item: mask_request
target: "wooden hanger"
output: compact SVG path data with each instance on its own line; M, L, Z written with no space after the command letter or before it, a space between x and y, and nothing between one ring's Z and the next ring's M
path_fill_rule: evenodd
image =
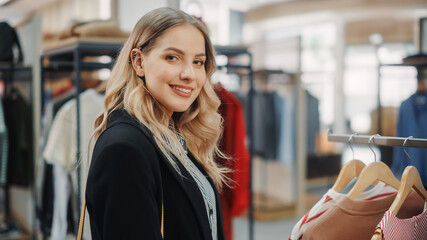
M403 144L403 149L407 156L409 161L409 166L406 167L403 173L401 180L401 184L398 191L397 195L391 206L389 210L396 215L409 194L410 191L413 187L417 193L427 202L427 192L423 185L418 171L412 164L411 158L407 151L405 147L406 143L412 136L406 138Z
M376 157L375 153L371 147L370 143L374 136L369 139L369 146L374 153L375 158L375 162L371 163L363 169L354 186L351 190L347 195L347 197L353 200L362 192L369 186L373 184L377 181L381 181L395 188L395 189L399 189L401 183L397 179L393 174L391 170L385 163L376 161Z
M393 174L390 169L385 163L381 162L372 162L362 170L359 177L354 186L351 190L347 195L347 197L353 200L362 192L369 186L373 184L377 181L381 181L395 188L395 189L399 189L400 183L397 179Z
M355 159L354 156L354 151L351 142L353 138L353 136L358 134L352 134L349 139L348 143L353 153L353 160L350 161L345 164L340 171L336 181L335 182L332 188L333 190L337 192L341 192L344 188L353 178L358 177L366 165L360 160Z
M417 193L427 202L427 192L422 183L418 170L413 166L407 166L404 171L401 179L401 183L396 197L391 206L389 210L395 214L396 215L409 194L411 189L414 188Z
M336 181L335 182L332 188L333 190L337 192L341 192L348 183L354 178L359 176L362 171L365 167L366 166L361 160L353 159L344 165L340 171Z

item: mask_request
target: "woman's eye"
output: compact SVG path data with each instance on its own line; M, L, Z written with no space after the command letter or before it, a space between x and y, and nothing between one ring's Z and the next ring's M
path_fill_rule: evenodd
M192 62L195 64L201 66L204 64L204 61L200 60L196 60Z
M177 57L172 55L168 55L170 56L166 56L166 60L170 61L174 61L177 60Z

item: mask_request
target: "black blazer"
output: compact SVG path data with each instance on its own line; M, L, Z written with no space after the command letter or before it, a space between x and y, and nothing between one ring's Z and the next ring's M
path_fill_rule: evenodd
M164 239L195 240L212 239L210 227L203 198L197 185L191 176L179 162L182 176L179 175L162 153L155 142L150 131L124 109L112 111L109 117L106 130L101 134L96 143L93 154L87 182L86 193L87 208L89 213L92 237L94 240L103 239L125 240L138 239L161 239L160 228L161 218L162 196L164 204ZM218 231L218 239L223 240L224 236L220 198L217 190L212 180L200 164L189 154L190 158L207 178L214 190L216 200Z

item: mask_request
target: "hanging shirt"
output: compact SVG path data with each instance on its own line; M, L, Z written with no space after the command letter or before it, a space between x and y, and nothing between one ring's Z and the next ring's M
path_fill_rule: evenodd
M6 184L7 172L7 167L8 147L8 141L7 128L5 122L4 116L3 105L1 99L0 100L0 185L2 186Z
M368 200L352 200L346 197L340 200L324 214L312 225L307 228L301 239L304 240L321 240L340 239L353 240L370 239L377 225L396 197L396 193L393 194L380 199ZM401 218L408 218L419 214L423 211L424 201L415 191L411 191L401 208L398 217Z
M248 198L249 194L249 179L250 157L247 140L246 124L244 114L244 110L240 100L235 97L232 93L221 87L217 87L215 90L222 102L220 108L220 112L224 119L224 127L223 138L220 145L221 150L228 156L232 158L224 160L226 162L226 166L234 171L228 175L234 184L230 190L231 206L230 205L231 217L240 216L249 206L249 202ZM224 186L224 191L227 191L227 186ZM221 192L221 197L224 195Z
M275 95L278 93L272 92L267 92L255 91L253 94L253 101L252 116L247 115L249 111L246 111L246 117L251 118L253 122L252 137L254 152L254 154L259 156L266 160L277 160L278 145L279 139L279 132L280 123L277 117L276 109L275 104ZM249 101L246 101L245 110L248 110L248 105ZM251 132L249 128L247 132Z
M427 93L417 93L414 94L406 100L402 102L399 111L397 127L397 136L405 138L411 136L415 138L427 138ZM427 149L419 148L409 148L406 149L411 158L412 165L417 168L424 186L427 186ZM392 171L397 175L401 175L408 164L409 166L409 161L402 147L395 147L394 150L392 166Z
M75 96L75 89L70 91L52 99L49 99L51 94L47 94L46 98L47 100L45 104L44 111L41 121L42 121L42 126L40 130L38 147L39 149L36 161L35 188L36 202L36 208L38 209L40 222L40 227L44 235L47 236L51 235L52 223L54 209L54 194L58 192L54 190L54 187L58 187L54 178L54 168L51 164L47 163L43 157L43 151L45 147L47 138L55 115L61 107ZM70 223L73 219L73 217L68 216Z
M391 240L395 239L416 240L425 240L427 237L427 203L425 203L424 210L420 215L414 216L410 218L403 219L399 218L391 211L387 211L384 215L381 221L378 225L376 231L381 232L373 236L371 240ZM380 235L380 237L377 236Z
M337 202L346 197L346 194L340 193L330 188L327 193L323 195L323 196L298 222L293 228L289 240L298 240L303 235L305 231L308 227L316 222L319 217L323 215L326 211L334 206ZM397 190L390 186L383 183L384 182L379 182L376 186L371 189L367 191L363 192L356 197L356 200L368 200L379 199L393 194L397 192Z
M220 194L225 238L227 240L232 240L232 217L239 216L249 207L249 174L250 156L247 144L247 139L246 126L243 108L241 101L235 95L218 84L214 90L222 102L218 111L224 119L222 139L220 140L219 147L221 151L231 158L225 159L216 158L215 161L219 164L233 170L226 175L231 181L232 186L224 186Z
M308 154L313 153L315 153L315 149L316 149L315 145L317 136L320 131L320 123L319 104L319 100L315 97L308 92L310 91L305 91L306 93L306 112L307 126L307 130L306 134L307 136L306 143L307 141L306 150Z
M104 95L97 93L94 89L89 89L79 94L80 102L80 145L81 155L77 159L77 110L76 99L70 100L60 108L54 118L43 154L44 159L51 164L60 166L63 170L62 171L56 170L55 173L64 173L55 175L55 179L62 178L61 182L67 181L67 173L71 173L74 192L77 192L77 181L86 182L87 177L88 151L89 141L94 129L94 123L96 118L102 111L104 107ZM51 237L54 239L63 238L66 234L66 229L62 226L66 226L67 204L61 201L64 199L68 199L69 191L66 189L55 188L54 207L52 231ZM78 160L81 162L79 166L81 169L81 178L77 179L76 169ZM80 195L82 200L85 190L86 184L81 184ZM85 226L89 226L88 218L85 218ZM90 227L85 227L84 230L89 232ZM89 233L85 232L84 237Z
M286 92L282 91L276 99L277 102L281 101L280 105L282 108L280 120L280 127L278 153L278 157L280 161L285 164L291 164L295 163L295 125L296 127L295 120L296 116L295 105L296 101L295 96L296 88L295 86L291 86L286 89Z
M33 152L33 139L32 112L30 104L26 101L21 93L17 90L12 94L3 100L5 122L7 127L8 135L8 152L7 175L7 184L16 185L24 187L30 186L34 178L34 171L33 167L34 163Z
M282 90L281 94L277 94L275 101L276 112L280 114L279 118L279 125L278 129L279 133L278 140L277 155L281 162L287 164L295 163L296 158L295 154L296 130L297 126L296 117L297 92L295 86L292 86L287 89ZM306 113L306 153L311 154L315 153L316 147L316 138L320 131L320 123L319 100L307 91L305 91Z

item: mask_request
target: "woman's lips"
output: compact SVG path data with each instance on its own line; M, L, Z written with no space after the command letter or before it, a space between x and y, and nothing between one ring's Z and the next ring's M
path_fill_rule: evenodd
M185 87L173 85L170 85L170 86L175 93L180 96L185 97L190 97L192 92L192 88Z

